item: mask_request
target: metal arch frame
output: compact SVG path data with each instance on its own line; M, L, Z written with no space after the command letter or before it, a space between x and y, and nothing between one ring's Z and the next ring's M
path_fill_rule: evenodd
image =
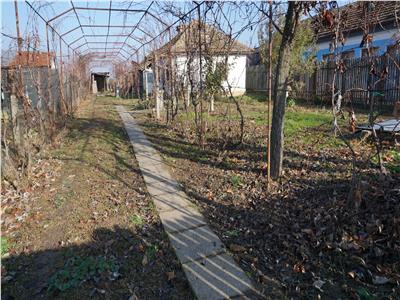
M170 29L185 17L197 9L197 8L207 2L205 1L203 1L199 3L195 2L196 4L196 6L187 12L177 20L170 25L162 31L156 36L149 41L142 43L142 45L138 48L136 52L131 54L131 56L127 59L130 59L133 55L138 53L138 51L146 45L150 43L160 36L165 32Z
M84 28L129 28L133 26L121 25L108 25L88 24L82 24L82 25L75 27L70 30L66 32L61 34L61 36L65 36L76 30L81 28L81 30ZM152 37L152 34L139 27L136 27L136 25L134 25L135 28L140 31L144 34ZM90 36L94 37L95 36L108 36L103 34L99 35L88 35L84 34L82 35L86 37ZM134 37L130 35L129 35L107 35L110 36L128 36L132 38Z
M108 44L113 45L123 45L116 49L119 49L126 52L129 56L130 55L132 54L127 50L124 48L125 46L129 47L132 51L136 51L138 49L134 47L127 43L119 42L108 42ZM101 45L106 43L104 42L86 42L74 48L72 48L70 49L76 50L86 45L87 45L89 49L94 49L90 47L89 48L89 44L99 44ZM109 48L105 49L106 50Z
M154 1L152 1L149 5L146 10L146 12L144 12L134 28L132 30L126 39L125 39L124 43L126 43L130 36L131 37L133 38L132 35L138 26L139 24L145 16L147 11L149 11L149 10L154 3ZM129 57L130 58L132 55ZM137 50L136 51L137 53Z
M48 23L52 22L58 18L74 10L78 10L107 11L111 11L111 12L115 11L124 12L143 13L152 17L165 26L169 26L163 20L152 13L146 9L147 10L139 9L130 9L108 8L88 7L80 7L74 6L74 8L71 8L62 12L58 15L47 21Z
M80 55L89 55L101 53L104 54L116 54L121 56L125 59L127 59L127 57L118 51L108 51L104 51L104 48L100 48L98 49L103 49L103 51L91 51L94 49L90 49L88 48L81 52ZM115 48L115 50L119 49L117 48ZM129 56L129 54L127 51L126 54L127 52Z
M96 37L102 35L86 35L83 29L85 27L108 27L108 32L106 36L106 44L104 53L108 54L107 50L108 36L125 36L126 38L122 45L117 53L117 57L121 56L128 61L134 54L138 54L140 49L144 49L145 45L150 43L159 37L173 26L206 2L207 1L198 2L194 2L196 6L184 14L171 24L169 25L149 11L154 2L153 0L146 10L140 9L127 9L111 8L111 0L110 1L110 8L75 7L72 0L70 2L72 7L64 11L50 19L46 20L33 6L28 0L24 2L46 23L46 31L49 27L60 39L60 46L62 41L69 49L72 49L75 54L79 56L83 55L83 52L88 51L85 55L96 52L91 52L87 37L92 36ZM107 26L101 25L82 25L76 10L109 11L109 23ZM133 26L118 26L110 24L111 11L144 13L143 14L139 21ZM57 19L72 11L75 13L79 26L76 27L62 34L57 31L51 23ZM147 15L148 15L167 27L154 37L152 35L141 28L139 26L143 19ZM129 35L120 34L122 35L109 35L109 28L127 28L129 27L135 27ZM69 43L67 43L63 37L80 28L82 32L82 36ZM140 40L132 35L135 30L139 30L146 35L150 36L151 40ZM135 48L127 43L129 37L140 44L139 48ZM124 51L129 54L127 50L123 49L125 45L134 50L127 58L120 51ZM80 45L76 48L72 48L71 45L82 39L85 39L85 43ZM85 45L88 47L82 52L78 53L76 50Z
M107 51L107 43L110 30L111 13L112 4L112 0L110 0L109 14L108 23L107 33L105 47L105 51Z
M79 17L77 13L74 5L72 0L70 0L71 5L77 19L79 25L82 32L83 37L85 35L84 31L82 27L82 25L80 21ZM87 43L87 40L85 36L85 40Z
M104 52L110 52L107 50L121 50L125 51L126 54L129 55L131 54L126 50L123 49L119 47L120 48L108 48L105 50L104 48L100 48L98 47L96 48L90 48L90 50L104 50Z
M126 42L130 38L143 45L143 42L131 36L136 29L149 36L153 36L151 34L139 27L140 23L145 16L148 15L155 19L159 22L165 26L169 26L163 20L152 13L149 10L154 2L153 0L146 10L140 9L124 9L112 8L112 0L110 0L110 8L82 7L74 6L73 1L70 1L72 7L64 11L50 19L46 21L46 24L49 24L59 18L72 11L74 12L78 22L80 25L62 34L61 33L61 38L71 33L80 28L83 36L73 41L69 46L83 38L85 39L86 43L79 46L74 50L79 48L84 45L90 47L85 34L83 30L84 27L101 27L93 25L90 26L81 24L79 17L76 10L109 11L109 18L108 25L103 27L108 28L105 45L105 50L107 50L108 38L110 36L109 32L110 28L117 28L117 26L110 26L111 13L114 11L124 12L143 13L141 19L137 22L132 31L127 37L120 49L122 51L125 44L129 47L133 49L137 52L137 49L131 46ZM123 28L127 28L131 26L123 26Z
M46 32L48 27L55 33L57 34L57 35L60 39L68 48L68 49L72 49L70 46L70 44L68 44L56 29L40 14L33 6L28 0L25 0L25 3L32 9L34 13L40 17L40 19L42 19L46 25ZM80 55L75 51L73 49L73 51L76 55Z
M120 54L119 55L117 51L111 52L106 52L102 51L104 52L90 52L84 55L86 56L90 56L90 58L96 57L97 58L113 58L120 57L120 60L121 58L123 62L124 61L126 60L126 57Z
M87 41L74 48L75 49L77 49L82 46L88 44L105 44L105 41ZM116 44L125 45L134 50L136 50L137 49L128 43L121 42L117 41L112 41L114 42L107 42L111 44ZM106 37L106 35L86 35L86 37L92 37L90 36L97 37ZM84 36L81 36L81 37L77 39L70 44L71 45L76 42L84 38ZM125 37L128 35L111 35L109 36ZM142 43L143 42L137 39L133 39L136 41L140 43Z

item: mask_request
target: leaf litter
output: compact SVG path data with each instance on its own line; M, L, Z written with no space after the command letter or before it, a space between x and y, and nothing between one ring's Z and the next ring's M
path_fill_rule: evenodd
M376 168L369 162L358 165L361 179L360 204L358 208L348 198L351 180L351 157L348 150L334 142L329 125L308 128L286 138L285 167L282 179L267 192L265 173L265 127L251 122L246 123L246 137L244 145L229 148L218 138L221 122L211 125L207 132L208 142L203 149L197 145L195 129L190 123L177 120L169 125L158 123L145 115L135 114L146 134L167 161L184 190L202 210L214 230L229 248L238 262L272 298L301 298L308 299L313 297L350 299L379 298L400 299L400 175L392 174L391 178L382 179ZM368 157L371 150L365 147L356 150ZM234 122L230 121L231 131L235 132Z

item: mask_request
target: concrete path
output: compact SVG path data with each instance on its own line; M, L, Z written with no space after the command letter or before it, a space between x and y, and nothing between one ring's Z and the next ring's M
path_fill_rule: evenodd
M162 222L194 292L198 299L253 299L262 298L254 288L248 277L227 252L223 244L207 225L203 217L189 200L186 194L180 190L178 183L171 176L157 151L153 147L133 118L122 106L115 106L122 119L131 142L149 193L152 197Z

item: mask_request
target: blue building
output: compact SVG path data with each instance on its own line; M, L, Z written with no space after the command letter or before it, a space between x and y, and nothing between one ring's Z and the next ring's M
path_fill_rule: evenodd
M375 56L381 55L387 52L392 54L400 52L400 31L399 27L400 21L400 1L356 1L341 8L341 13L344 20L344 30L343 30L345 41L344 45L340 44L336 51L342 53L342 58L358 58L368 56L367 43L369 43L370 53ZM317 61L324 61L331 60L335 55L330 51L330 47L333 37L332 31L327 28L318 33L317 42ZM366 38L364 28L366 23L370 24L368 30L368 35ZM396 14L398 19L396 21Z

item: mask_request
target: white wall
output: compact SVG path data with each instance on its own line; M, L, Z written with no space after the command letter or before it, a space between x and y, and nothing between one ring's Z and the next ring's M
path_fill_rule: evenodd
M246 64L247 58L244 54L239 56L229 56L228 59L229 70L228 73L228 80L222 83L222 85L227 88L229 83L232 89L233 94L236 95L244 94L246 90ZM220 59L224 59L222 56Z
M246 90L246 63L247 59L246 55L232 55L228 57L228 63L229 67L228 74L228 80L222 83L222 86L226 88L228 87L228 82L231 87L234 95L238 95L243 94ZM187 60L186 56L179 56L175 59L177 75L179 79L179 77L187 83ZM198 74L199 62L198 58L194 58L192 64L192 68L195 74ZM220 61L224 61L225 57L219 56L214 58L216 62Z

